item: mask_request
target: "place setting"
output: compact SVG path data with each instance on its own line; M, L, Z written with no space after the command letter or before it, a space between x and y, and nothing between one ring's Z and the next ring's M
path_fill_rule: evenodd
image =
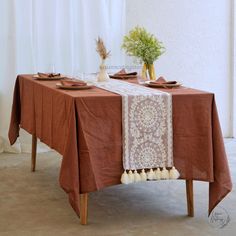
M56 87L60 89L75 90L83 90L92 88L92 83L88 83L82 80L74 79L65 79L63 80L62 80L58 83L56 83Z
M91 82L87 82L82 79L79 77L72 77L64 75L61 75L61 73L45 73L39 72L35 75L33 75L33 79L37 80L48 81L58 81L58 83L56 83L56 88L60 89L75 90L83 90L92 88L92 84Z
M182 84L176 81L168 81L162 76L161 76L156 80L148 80L144 82L144 85L149 87L158 88L165 88L169 89L173 88L177 88L181 86L182 86Z
M63 75L62 75L59 73L46 73L38 72L37 74L33 75L33 79L40 80L59 80L64 79L67 77Z
M125 80L132 79L137 79L137 74L139 73L135 72L128 72L124 69L121 70L113 74L109 74L109 77L113 79Z

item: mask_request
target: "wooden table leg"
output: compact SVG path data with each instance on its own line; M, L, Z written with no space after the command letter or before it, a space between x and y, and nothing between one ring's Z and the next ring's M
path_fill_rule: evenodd
M88 193L83 193L85 194L80 194L80 221L81 225L85 225L87 224L88 208Z
M37 146L37 139L36 135L33 134L32 137L32 145L31 160L31 171L34 172L35 172L36 162Z
M193 180L186 180L186 190L187 204L188 216L193 217L194 215L194 206L193 191Z

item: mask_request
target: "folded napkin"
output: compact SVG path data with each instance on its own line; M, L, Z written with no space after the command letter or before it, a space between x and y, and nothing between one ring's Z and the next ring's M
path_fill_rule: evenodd
M87 84L87 83L81 80L62 80L60 81L63 86L86 86Z
M41 73L39 72L37 73L39 77L56 77L60 76L60 73Z
M160 76L162 77L159 77L158 79L154 81L150 81L149 84L166 85L164 84L175 84L178 82L176 81L167 81L163 78L165 77Z
M128 73L124 70L126 69L123 69L113 75L110 75L111 78L118 79L123 79L136 78L137 74L137 72L134 72Z
M137 72L133 72L127 73L125 69L123 69L113 75L117 76L121 76L134 75L134 76L137 75Z

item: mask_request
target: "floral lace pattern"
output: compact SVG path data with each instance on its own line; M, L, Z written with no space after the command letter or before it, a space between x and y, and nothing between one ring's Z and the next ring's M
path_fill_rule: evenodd
M110 81L101 83L94 83L97 87L122 95L122 110L123 144L123 166L125 170L129 170L148 169L160 167L169 167L173 166L173 147L172 124L172 98L171 94L123 81L111 80Z

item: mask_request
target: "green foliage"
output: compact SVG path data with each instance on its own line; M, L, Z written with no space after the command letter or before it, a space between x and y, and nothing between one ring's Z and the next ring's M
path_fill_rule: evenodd
M158 57L164 53L165 49L163 45L154 35L149 33L142 27L137 26L132 30L130 31L128 35L124 36L122 47L129 56L132 56L137 58L141 61L147 64L153 64L156 59L160 58Z

